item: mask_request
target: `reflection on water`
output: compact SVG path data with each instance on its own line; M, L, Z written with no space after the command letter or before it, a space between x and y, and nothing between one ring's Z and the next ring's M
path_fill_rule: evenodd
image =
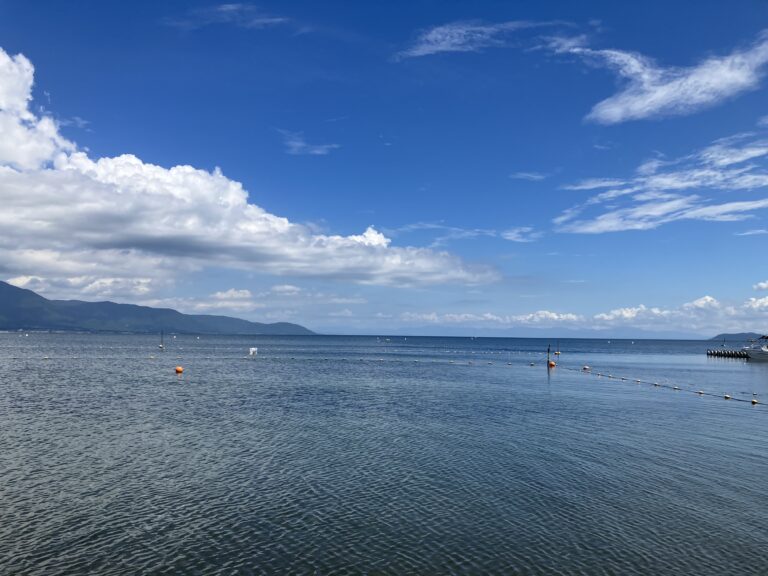
M282 573L761 574L768 547L768 501L764 483L768 473L768 407L686 393L692 389L768 399L768 365L705 358L706 342L560 340L559 366L548 374L544 364L547 341L514 339L330 337L166 338L167 352L159 352L155 336L31 335L1 334L0 349L0 572L9 574ZM678 384L680 391L634 383L634 379ZM259 357L247 358L249 348L258 346ZM597 378L596 371L628 379ZM592 375L579 372L584 363L593 367Z

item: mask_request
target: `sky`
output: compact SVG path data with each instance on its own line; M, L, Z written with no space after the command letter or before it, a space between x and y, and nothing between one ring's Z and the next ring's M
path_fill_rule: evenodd
M768 8L766 0L678 2L468 2L420 0L383 2L299 1L244 3L0 0L0 278L54 299L111 300L268 322L287 321L332 334L429 334L494 336L707 337L726 331L768 331Z

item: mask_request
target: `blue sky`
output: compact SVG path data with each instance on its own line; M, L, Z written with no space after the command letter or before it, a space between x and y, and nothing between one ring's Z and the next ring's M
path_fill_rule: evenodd
M768 3L749 0L728 6L720 2L675 3L459 2L320 3L82 2L0 1L0 201L0 277L53 298L108 299L268 321L288 320L330 333L702 335L728 330L765 330L768 323L768 271L761 251L768 234L768 111L765 74L768 69Z

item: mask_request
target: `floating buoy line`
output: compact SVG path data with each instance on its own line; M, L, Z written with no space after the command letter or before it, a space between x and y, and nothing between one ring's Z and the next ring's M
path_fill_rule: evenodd
M688 388L682 388L677 385L669 384L656 381L650 381L639 379L633 379L632 383L650 385L654 387L666 388L676 391L692 393L698 396L707 396L740 402L749 403L754 406L763 406L757 397L757 393L752 393L752 399L734 397L727 393L723 393L719 394L702 390L695 390ZM614 375L609 373L598 372L586 365L579 369L570 367L561 367L559 369L591 375L599 378L603 378L623 382L629 382L628 378Z

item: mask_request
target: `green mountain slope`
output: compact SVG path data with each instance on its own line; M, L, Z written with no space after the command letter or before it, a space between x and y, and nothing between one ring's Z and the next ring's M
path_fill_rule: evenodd
M314 333L298 324L284 323L263 324L225 316L183 314L175 310L109 302L94 302L49 300L29 290L18 288L0 280L0 330L69 330L150 333L159 331L202 334L258 334L281 335L308 335Z

